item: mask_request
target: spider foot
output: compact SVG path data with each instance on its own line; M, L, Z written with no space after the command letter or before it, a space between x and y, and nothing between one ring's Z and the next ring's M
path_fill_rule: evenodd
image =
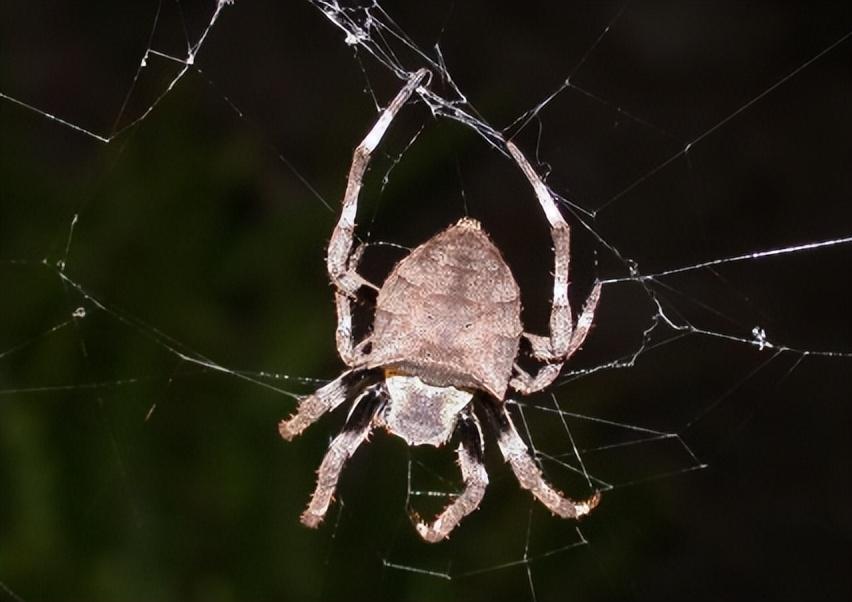
M525 462L520 464L512 463L513 469L522 471L522 475L518 477L523 488L530 490L534 497L539 500L542 504L554 514L562 518L577 519L589 514L600 502L601 494L597 491L589 497L583 500L576 500L569 498L545 481L536 467L536 474L530 479L529 474L529 465Z
M437 522L430 525L422 521L415 524L415 528L417 532L423 540L429 543L436 543L448 538L449 532L436 526Z
M324 519L324 513L322 514L314 512L309 509L302 514L300 519L301 523L307 527L315 529L319 526Z
M588 514L598 505L601 499L600 491L596 491L593 495L584 500L578 501L562 497L557 504L552 505L546 504L549 509L559 516L565 518L579 518Z
M288 441L290 441L298 435L301 430L293 425L295 419L291 418L289 419L280 420L278 427L279 433L282 438Z
M331 408L333 404L329 403L315 395L313 395L302 399L298 411L287 418L280 421L278 425L279 434L285 440L290 441L303 432L309 426Z

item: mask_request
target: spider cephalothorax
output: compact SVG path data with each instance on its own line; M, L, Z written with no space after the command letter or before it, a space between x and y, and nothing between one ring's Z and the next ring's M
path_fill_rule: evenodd
M357 274L360 251L353 248L356 209L362 178L372 153L395 115L429 74L424 69L415 73L386 109L354 153L340 218L328 246L327 266L335 292L338 317L337 351L349 369L335 380L302 399L295 414L279 424L280 435L289 441L327 412L346 402L355 402L342 432L333 440L319 469L316 488L301 522L314 528L322 521L331 502L343 465L377 425L413 445L443 446L457 432L460 440L457 452L465 488L432 523L417 523L419 536L430 542L444 540L463 518L479 506L489 479L483 464L483 436L475 406L496 433L498 446L521 484L556 515L575 519L588 513L600 501L597 493L585 501L572 501L548 484L514 425L505 405L508 388L524 395L545 388L556 379L565 361L581 346L591 326L601 287L594 286L575 325L567 296L570 249L569 228L542 181L512 141L506 147L529 180L549 222L555 253L554 283L549 338L524 332L520 318L521 306L519 288L501 254L476 221L466 217L416 248L396 265L379 290L372 333L356 344L352 334L352 303L361 286L376 287ZM533 377L515 362L522 337L528 341L534 357L545 363Z

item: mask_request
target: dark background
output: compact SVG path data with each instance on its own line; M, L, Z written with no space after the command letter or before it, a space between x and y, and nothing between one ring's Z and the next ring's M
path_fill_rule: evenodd
M371 92L384 104L401 84L384 65L344 44L343 35L309 2L238 2L223 12L189 72L142 121L106 144L0 98L0 600L563 600L848 600L852 594L852 472L850 358L767 350L742 342L760 325L770 341L802 350L852 352L850 245L748 260L639 283L606 284L595 330L570 369L577 371L639 354L633 366L568 377L552 390L563 410L630 428L571 418L567 422L591 475L614 486L580 532L530 502L492 450L487 456L492 483L482 507L443 545L419 543L407 515L409 465L413 489L453 491L458 485L451 449L407 451L400 441L377 433L343 473L339 502L316 533L297 523L326 444L341 425L342 413L327 417L291 444L278 439L276 425L303 393L342 370L333 345L335 321L323 254L337 208L353 148L376 118ZM852 234L852 38L818 55L852 30L849 3L515 3L464 2L382 3L384 23L391 19L430 57L438 41L450 73L485 122L500 130L573 79L517 136L520 144L558 192L586 211L565 211L574 227L572 300L579 305L594 278L626 278L630 259L642 274ZM368 178L360 219L365 240L415 246L466 212L480 219L505 254L524 291L524 321L531 330L544 331L549 298L550 242L541 211L515 166L468 127L438 117L416 102L395 122ZM123 111L121 107L151 33L156 2L6 2L0 3L0 92L103 136L130 125L164 90L180 66L151 56ZM165 2L151 47L182 58L187 53L178 7L194 41L212 14L213 2ZM569 438L547 393L524 399L529 431L539 451L575 463ZM403 251L387 245L369 249L365 271L378 281ZM554 461L544 461L549 479L579 496L589 487ZM673 436L629 446L606 447L647 436L640 428L679 435L699 459L693 460ZM406 70L426 64L388 37ZM414 496L413 509L428 513L437 501ZM651 292L659 302L681 333L660 320ZM227 369L223 373L184 358L201 356ZM451 579L393 568L391 564L455 576Z

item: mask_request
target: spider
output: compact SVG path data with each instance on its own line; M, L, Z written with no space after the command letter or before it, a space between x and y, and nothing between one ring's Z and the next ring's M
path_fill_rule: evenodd
M301 400L295 413L278 424L281 437L290 441L326 413L346 402L353 402L345 425L330 445L319 468L316 487L300 522L317 528L329 508L344 464L377 426L403 439L409 446L426 445L441 447L458 434L457 458L465 488L430 524L417 520L416 531L428 543L444 540L466 516L479 507L489 480L483 461L483 434L478 415L483 415L496 435L499 448L522 488L529 490L542 504L559 517L578 518L589 513L599 503L599 492L582 501L570 500L547 482L507 412L507 389L526 395L544 389L556 379L565 361L579 349L589 332L600 295L600 282L594 286L575 325L567 295L570 253L569 228L541 179L511 140L506 147L530 183L550 224L555 256L554 280L549 337L523 331L519 288L504 258L476 220L465 217L419 246L397 264L379 289L356 272L364 246L352 247L359 192L371 155L400 109L431 74L424 68L412 75L355 150L339 218L327 250L327 269L335 291L337 318L336 342L338 354L348 368L336 379ZM362 286L378 290L372 333L356 344L352 330L352 307ZM528 341L533 357L545 364L532 376L516 363L522 337Z

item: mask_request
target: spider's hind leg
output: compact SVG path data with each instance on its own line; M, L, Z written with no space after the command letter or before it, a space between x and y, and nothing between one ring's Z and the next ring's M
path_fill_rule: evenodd
M446 538L463 518L478 508L484 495L488 482L488 476L483 463L483 446L481 429L478 420L469 407L460 414L457 428L460 434L461 440L457 449L458 461L464 482L464 490L453 502L444 509L432 523L417 522L416 526L417 532L425 541L434 543Z
M572 356L582 345L591 327L601 292L600 282L596 284L586 301L582 312L575 326L568 296L570 261L570 229L545 184L516 145L509 140L506 147L530 183L550 225L554 252L553 290L551 303L550 328L549 337L524 333L524 337L530 342L533 357L548 364L534 377L520 371L511 384L512 388L524 394L543 389L556 379L564 362Z
M375 124L354 151L339 218L328 245L326 262L330 280L336 289L335 295L338 318L338 326L336 336L338 352L345 363L352 367L359 360L358 347L352 336L352 304L355 294L363 286L379 290L376 286L365 279L357 272L358 264L364 248L360 245L353 250L358 199L363 179L373 153L396 115L420 85L431 76L427 69L420 69L412 75L397 95L381 113Z
M374 386L369 388L355 403L342 431L331 443L318 470L317 483L308 506L301 516L301 523L312 528L317 527L324 518L333 497L340 475L346 462L354 453L360 444L366 440L370 433L376 416L386 404L387 394L383 386Z

